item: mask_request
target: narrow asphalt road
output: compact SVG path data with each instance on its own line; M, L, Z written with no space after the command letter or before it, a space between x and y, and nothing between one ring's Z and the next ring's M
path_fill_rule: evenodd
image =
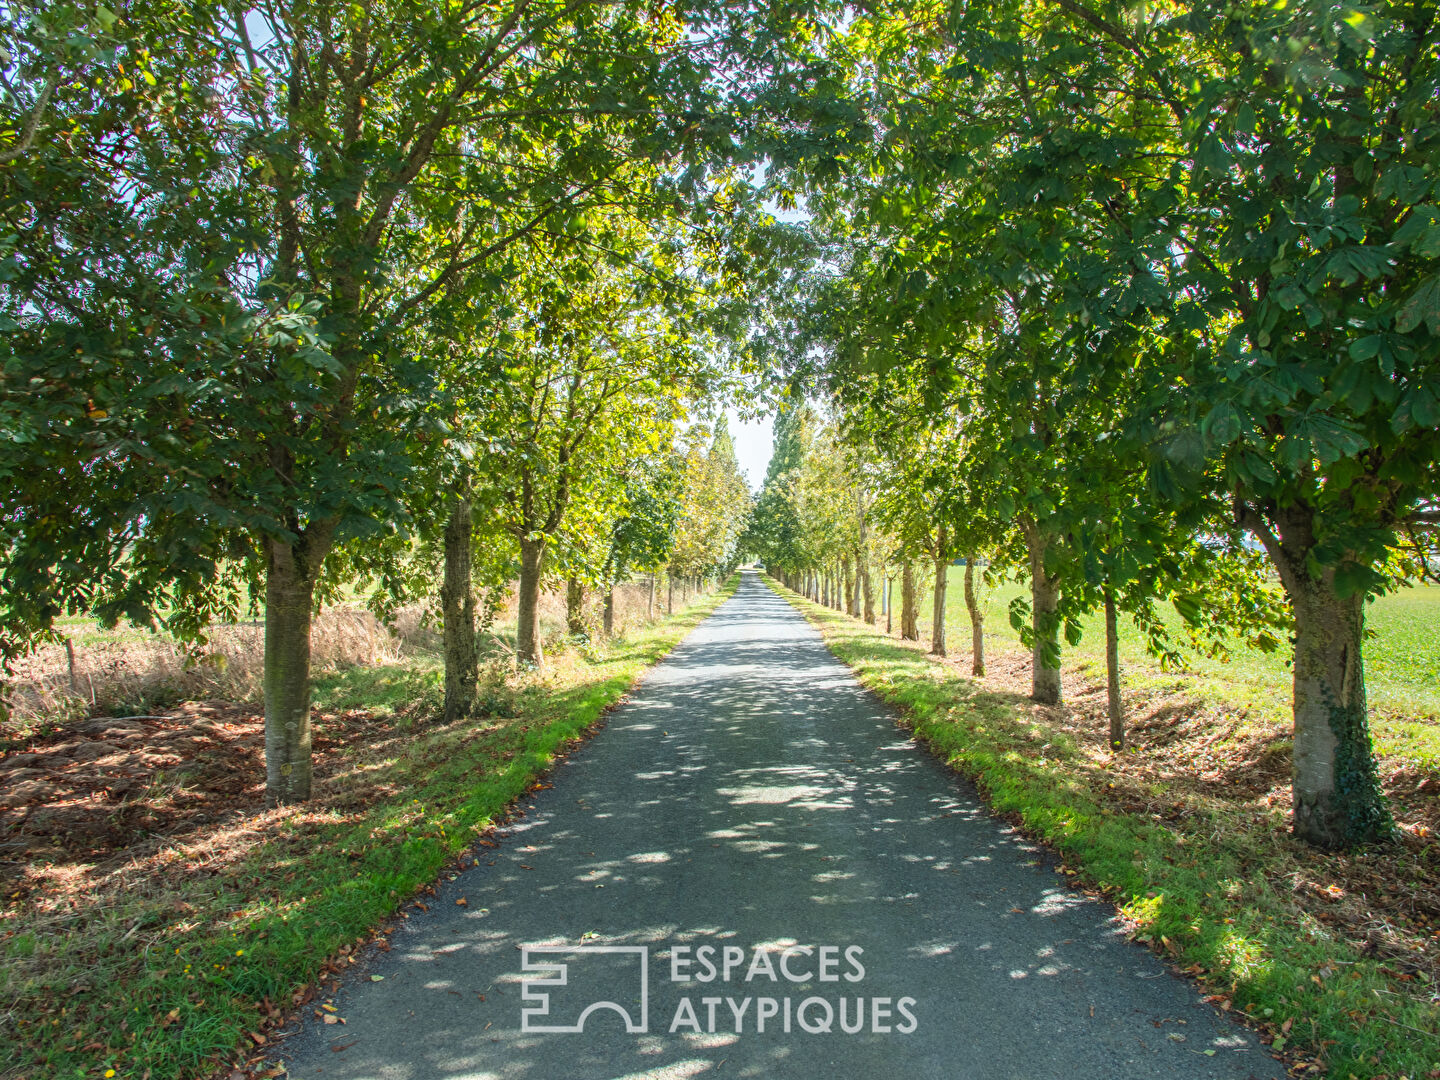
M560 767L475 867L444 886L429 911L399 921L390 952L365 958L335 997L344 1026L311 1022L284 1045L293 1077L309 1080L552 1079L629 1077L940 1078L967 1080L1274 1078L1285 1074L1253 1036L1201 1002L1196 987L1166 972L1150 953L1124 940L1109 909L1065 888L1048 856L985 811L972 789L903 736L885 707L857 685L800 615L749 572L737 593L657 667L596 738Z

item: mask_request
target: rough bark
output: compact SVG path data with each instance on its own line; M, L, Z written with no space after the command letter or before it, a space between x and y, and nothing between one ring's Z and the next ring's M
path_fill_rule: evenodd
M667 615L673 614L674 610L674 574L667 569Z
M859 530L859 542L855 554L857 578L857 593L863 594L863 620L872 626L876 621L869 557L869 534L863 488L857 486L855 493ZM857 594L857 611L853 614L860 615L860 598Z
M858 615L858 603L856 598L857 586L854 569L848 555L841 560L843 580L843 600L845 614L853 616Z
M571 576L567 581L566 594L566 620L568 633L575 635L585 633L583 605L585 596L584 584L579 578Z
M945 626L948 561L944 553L942 530L942 544L934 562L934 590L932 598L932 646L930 652L934 655L942 657L946 656L946 630Z
M472 505L468 498L458 496L453 499L444 532L444 565L441 601L445 674L443 719L449 723L468 715L473 707L478 679L478 660L475 623L476 605L472 582L471 553L472 531Z
M1279 536L1262 523L1242 519L1261 539L1278 570L1295 617L1293 677L1292 828L1296 836L1317 847L1334 851L1391 838L1394 831L1393 818L1378 778L1368 723L1368 710L1363 668L1364 594L1341 596L1333 567L1316 576L1308 564L1315 543L1312 513L1307 507L1298 506L1278 516Z
M908 559L902 564L902 604L900 628L900 636L902 640L919 641L918 622L918 608L914 564Z
M1362 655L1364 596L1338 597L1332 582L1321 581L1290 594L1295 617L1293 790L1294 834L1324 849L1341 849L1389 837L1394 824L1378 779L1370 738Z
M310 706L311 623L315 583L329 542L311 533L298 541L266 539L267 563L263 692L265 712L266 788L268 802L274 805L302 802L310 798L312 778Z
M612 583L607 590L604 597L602 618L604 634L608 637L613 634L614 626L615 588Z
M863 617L866 624L874 625L877 620L872 579L868 560L862 554L858 559L860 585L863 596Z
M545 546L544 539L525 539L520 542L521 562L517 602L516 656L520 662L532 664L538 669L543 669L544 659L538 620L542 562Z
M1107 701L1110 748L1117 752L1125 748L1125 726L1120 687L1117 615L1112 586L1107 582L1104 589L1104 603L1106 647Z
M1030 526L1026 531L1031 575L1033 648L1032 653L1032 699L1043 704L1057 705L1061 700L1061 674L1058 659L1059 626L1058 609L1060 589L1059 576L1046 573L1044 557L1047 549L1047 541L1036 527Z
M980 604L974 580L975 558L967 555L964 576L964 597L972 632L972 676L983 677L986 673L984 634L985 613Z
M647 601L647 621L654 621L654 616L656 593L656 574L653 570L649 575L649 585Z

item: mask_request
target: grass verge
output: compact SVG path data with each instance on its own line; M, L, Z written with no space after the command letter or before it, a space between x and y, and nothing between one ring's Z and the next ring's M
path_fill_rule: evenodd
M1015 694L994 692L920 650L802 598L772 580L767 582L818 626L830 648L868 688L899 709L919 741L978 784L991 806L1060 853L1072 878L1109 898L1133 926L1135 935L1181 970L1206 982L1220 1007L1240 1012L1283 1052L1296 1075L1320 1073L1358 1080L1440 1077L1440 1013L1436 986L1424 968L1348 940L1299 899L1299 886L1323 877L1336 861L1364 858L1313 853L1287 836L1280 812L1265 813L1159 779L1136 785L1125 757L1103 762L1084 752L1071 734ZM1372 857L1392 877L1435 864L1436 848L1421 838L1407 837L1400 846Z
M334 755L310 804L276 810L250 809L176 841L157 836L98 863L28 868L41 887L11 887L0 920L0 1042L6 1046L2 1076L13 1079L120 1077L148 1080L201 1076L236 1067L245 1075L281 1075L266 1062L267 1028L288 1008L307 1000L320 973L344 964L353 947L476 841L552 763L588 734L642 674L732 593L738 580L651 628L555 656L544 676L513 676L495 691L503 700L497 713L446 726L394 709L401 696L433 694L438 669L385 669L317 686L317 702L347 708L381 698L374 713L345 713L346 726L331 733ZM326 741L326 715L317 722L317 745Z

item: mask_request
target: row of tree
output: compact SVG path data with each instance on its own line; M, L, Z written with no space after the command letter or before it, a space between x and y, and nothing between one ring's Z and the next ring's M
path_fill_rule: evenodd
M1294 828L1303 838L1330 848L1381 838L1392 828L1371 755L1362 660L1366 599L1425 572L1440 520L1440 171L1440 65L1433 3L1136 6L1006 0L984 5L901 4L859 13L826 43L863 131L839 177L823 162L796 161L784 175L809 208L821 254L789 317L791 365L827 387L853 460L835 513L872 501L906 552L938 561L969 554L1025 570L1032 586L1028 612L1016 611L1034 648L1034 697L1058 701L1060 633L1073 640L1085 611L1129 611L1162 653L1171 647L1155 604L1170 600L1197 632L1236 630L1276 642L1273 594L1258 585L1257 550L1278 574L1294 666ZM804 539L768 556L795 573L821 566Z
M547 581L607 586L632 571L668 563L677 575L715 574L729 558L741 493L727 437L692 425L694 403L721 400L738 385L746 293L764 284L775 244L746 177L766 125L753 82L712 78L760 50L781 63L786 25L754 34L722 3L580 2L576 4L281 1L247 5L169 0L116 6L63 1L9 4L0 37L0 434L0 659L6 663L48 637L67 613L153 625L203 647L207 626L264 608L267 791L279 803L310 795L310 621L316 606L360 588L380 611L437 591L446 635L446 714L463 715L474 696L477 595L518 580L518 657L542 664L537 598Z

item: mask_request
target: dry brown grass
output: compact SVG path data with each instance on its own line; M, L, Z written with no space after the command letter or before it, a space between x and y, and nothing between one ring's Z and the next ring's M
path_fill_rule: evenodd
M11 717L0 725L0 740L93 715L123 716L149 713L185 700L259 701L263 671L263 621L257 620L211 628L207 646L193 653L165 636L132 629L100 630L90 623L71 626L71 643L47 645L18 661L11 676L0 684L0 698ZM316 677L348 668L400 663L407 656L440 651L440 631L424 605L402 607L388 625L360 606L347 604L327 608L316 618L312 631L312 665ZM648 577L616 586L615 633L622 634L648 624ZM561 590L541 594L540 617L543 636L552 643L566 636L565 598ZM508 649L515 619L516 600L513 589L505 598L489 631L492 650ZM592 638L600 633L603 596L593 590L586 596L585 619ZM654 614L657 619L665 614L666 598L663 586L657 591ZM688 590L676 589L676 605L681 606L691 598Z
M208 644L195 654L160 634L121 630L109 633L87 629L68 650L65 644L48 645L21 659L4 687L4 702L11 714L11 728L22 731L48 721L63 722L83 715L138 713L175 701L196 699L259 700L263 667L263 623L258 621L212 627ZM365 609L345 604L322 611L312 629L312 661L317 675L347 667L395 663L427 635L419 608L401 611L390 629Z
M615 589L615 633L621 634L649 623L649 578L643 575L632 581L619 584ZM540 607L542 630L547 636L556 637L565 635L566 619L565 595L563 589L542 593ZM603 593L587 589L583 611L586 625L592 635L598 633L602 623ZM513 590L501 608L496 620L496 630L503 633L514 625L517 604ZM655 590L654 619L665 616L667 595L663 577ZM693 591L684 590L677 584L675 592L675 605L677 611L696 596Z

